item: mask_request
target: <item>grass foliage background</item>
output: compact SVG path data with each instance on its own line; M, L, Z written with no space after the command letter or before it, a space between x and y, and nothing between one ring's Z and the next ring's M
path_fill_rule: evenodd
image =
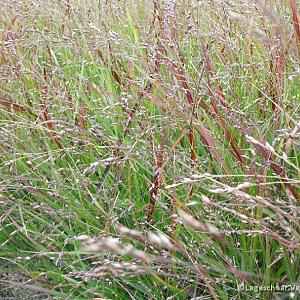
M300 151L299 48L300 38L298 1L168 1L114 1L50 1L35 0L31 1L2 1L0 59L0 263L4 266L0 272L1 285L20 286L20 276L27 279L22 288L40 292L55 299L288 299L289 292L237 290L240 284L256 285L299 284L299 252L300 244L299 209ZM121 249L122 245L131 244L132 248ZM7 272L16 276L7 279Z

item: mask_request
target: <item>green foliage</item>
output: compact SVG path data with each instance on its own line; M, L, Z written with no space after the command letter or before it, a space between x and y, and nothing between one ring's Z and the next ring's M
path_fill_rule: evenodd
M205 299L272 299L276 297L289 297L289 292L237 290L244 282L248 287L293 284L299 282L299 184L300 180L299 107L299 60L291 13L279 3L264 8L257 4L237 3L235 8L224 2L179 1L173 15L167 1L50 1L39 1L4 2L6 13L0 17L1 30L0 67L1 86L0 93L0 263L5 262L8 270L0 274L0 289L7 280L7 272L16 276L16 290L21 277L30 280L27 289L43 288L43 292L57 299ZM138 259L129 252L108 251L105 244L93 251L75 238L83 234L96 239L115 237L150 256L149 260ZM155 245L148 231L164 233L173 243L172 249ZM144 240L119 233L118 223L147 236ZM186 211L190 221L180 217L180 210ZM118 269L115 263L125 263L125 268ZM103 274L94 269L100 266L104 268Z

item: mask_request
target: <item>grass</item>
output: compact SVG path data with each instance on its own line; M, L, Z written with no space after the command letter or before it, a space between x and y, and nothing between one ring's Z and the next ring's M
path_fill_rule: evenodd
M68 1L64 2L35 0L31 1L4 1L0 24L1 36L0 143L0 261L5 267L0 276L0 284L44 294L53 299L299 299L299 291L283 287L288 284L299 288L299 268L300 230L299 223L300 173L299 130L300 126L299 67L299 4L295 1L270 2L180 1L176 5L171 1Z

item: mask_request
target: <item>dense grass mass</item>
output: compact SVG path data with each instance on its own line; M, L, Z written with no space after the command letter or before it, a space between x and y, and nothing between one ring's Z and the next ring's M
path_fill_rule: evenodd
M300 233L300 142L300 54L299 3L295 0L286 1L106 0L79 0L57 1L51 0L2 1L0 21L0 139L0 299L133 299L299 299ZM15 292L21 288L27 294Z

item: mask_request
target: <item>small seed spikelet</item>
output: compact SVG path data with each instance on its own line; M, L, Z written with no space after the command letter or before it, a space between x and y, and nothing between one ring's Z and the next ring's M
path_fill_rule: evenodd
M179 210L179 215L183 223L184 224L198 231L205 232L207 232L217 238L221 238L222 237L222 233L216 227L211 224L207 223L203 224L201 223L192 216L184 211L180 209Z
M94 240L95 239L89 239L85 240L85 244L82 249L86 252L91 253L105 252L103 253L110 252L123 256L128 255L138 260L148 260L147 254L143 251L139 250L135 248L131 245L124 245L120 242L118 238L110 237L105 237Z
M148 232L148 236L149 242L155 245L161 247L159 248L172 249L173 247L173 246L169 238L164 234L160 232L159 232L156 234L152 232Z

